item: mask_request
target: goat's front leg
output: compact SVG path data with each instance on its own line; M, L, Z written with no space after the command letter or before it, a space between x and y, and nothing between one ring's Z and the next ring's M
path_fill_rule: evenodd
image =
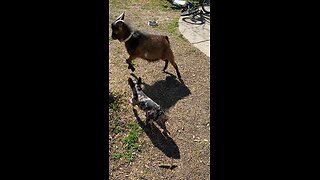
M127 60L126 58L126 62L128 65L128 69L131 69L132 72L136 71L135 70L134 66L133 68L132 60L136 58L134 56L130 56Z

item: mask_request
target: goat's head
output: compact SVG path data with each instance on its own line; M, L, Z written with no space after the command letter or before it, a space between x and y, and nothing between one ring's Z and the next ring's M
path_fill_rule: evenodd
M131 32L130 28L124 21L124 12L111 24L112 34L112 39L117 40L121 41L120 42L124 41L127 37L129 37Z

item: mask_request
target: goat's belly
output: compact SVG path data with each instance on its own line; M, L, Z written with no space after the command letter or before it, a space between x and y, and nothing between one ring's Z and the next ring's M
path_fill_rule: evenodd
M141 58L146 60L150 62L156 61L160 60L160 55L158 54L153 54L146 52L141 56Z
M158 59L144 59L147 60L149 62L154 62L160 60Z

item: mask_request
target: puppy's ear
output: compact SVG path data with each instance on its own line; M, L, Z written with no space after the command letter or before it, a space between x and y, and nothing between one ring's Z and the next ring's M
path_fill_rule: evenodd
M142 84L142 80L140 76L138 79L138 80L137 84L141 85Z
M134 83L132 79L130 77L128 80L128 84L131 86L129 87L133 87L134 85Z

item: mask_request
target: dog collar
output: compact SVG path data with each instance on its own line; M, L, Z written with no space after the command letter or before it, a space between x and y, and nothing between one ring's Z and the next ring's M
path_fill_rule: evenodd
M132 37L133 33L131 33L128 38L127 38L122 42L126 42Z

